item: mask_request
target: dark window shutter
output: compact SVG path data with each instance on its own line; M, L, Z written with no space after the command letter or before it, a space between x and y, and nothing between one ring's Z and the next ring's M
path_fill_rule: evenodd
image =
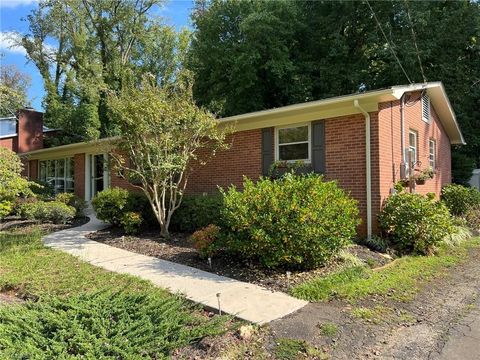
M274 160L273 147L273 141L274 141L273 137L274 131L273 133L273 128L263 128L262 131L262 172L263 176L268 176L270 167Z
M312 146L311 144L312 152L312 166L315 173L325 173L325 123L322 119L317 121L313 121L311 125L312 129Z

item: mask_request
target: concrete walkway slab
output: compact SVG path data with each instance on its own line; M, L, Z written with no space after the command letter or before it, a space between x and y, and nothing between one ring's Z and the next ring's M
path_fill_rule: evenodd
M89 263L111 271L133 275L150 281L157 286L165 288L172 292L184 294L187 299L211 308L218 308L218 302L217 293L220 293L221 307L222 311L242 319L259 324L264 324L285 316L305 306L307 302L292 297L282 292L274 292L253 284L242 282L187 266L144 255L138 254L90 240L84 236L89 233L103 229L108 226L91 215L91 221L82 226L53 233L43 238L45 245L78 257Z

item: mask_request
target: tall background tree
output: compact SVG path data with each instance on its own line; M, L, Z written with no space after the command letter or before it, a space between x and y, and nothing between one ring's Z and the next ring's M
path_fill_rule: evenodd
M464 161L453 162L455 180L464 181L466 164L473 161L480 167L480 3L476 1L357 1L296 1L286 0L271 2L228 0L198 1L192 15L194 32L187 65L195 74L194 95L198 103L223 116L258 110L400 84L429 81L443 81L468 145L454 149L455 157Z
M29 104L27 93L28 87L30 86L31 80L29 76L21 71L14 65L2 65L0 68L0 117L9 117L14 116L16 111L21 108L28 106Z
M173 81L176 71L181 65L188 41L188 32L177 33L173 28L165 25L157 14L164 0L104 0L100 1L86 0L73 0L55 1L42 1L28 17L29 33L22 37L21 43L26 50L28 59L36 65L43 79L46 92L44 103L46 124L52 127L63 129L66 136L62 141L67 142L86 140L118 134L118 125L109 121L106 94L109 90L120 91L123 83L129 79L140 79L145 72L154 73L159 86Z

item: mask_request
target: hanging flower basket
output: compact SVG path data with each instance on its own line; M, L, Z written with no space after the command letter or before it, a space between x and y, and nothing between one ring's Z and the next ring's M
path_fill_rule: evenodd
M421 178L417 178L416 180L415 178L415 183L418 185L424 185L426 181L426 179Z

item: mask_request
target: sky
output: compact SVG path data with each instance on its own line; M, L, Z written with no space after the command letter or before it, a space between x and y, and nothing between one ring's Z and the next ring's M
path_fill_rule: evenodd
M28 33L28 24L26 20L29 13L38 6L38 0L0 0L0 66L11 64L15 64L21 71L28 74L31 78L31 85L27 92L32 105L37 110L43 111L41 103L44 95L43 81L36 67L32 63L28 63L24 49L20 47L11 47L11 41L7 38L16 32L23 34ZM171 0L166 2L160 13L164 18L166 23L174 26L178 29L190 26L190 12L193 6L193 0Z

